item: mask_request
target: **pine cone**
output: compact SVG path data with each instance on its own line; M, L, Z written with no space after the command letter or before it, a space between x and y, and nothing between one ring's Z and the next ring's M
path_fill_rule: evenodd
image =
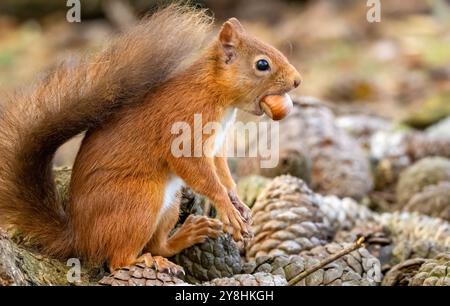
M388 192L390 196L395 197L395 187L401 172L406 168L412 164L411 159L405 155L399 156L386 158L376 163L374 167L375 190L379 191ZM371 196L374 194L372 192Z
M382 278L380 263L378 259L370 254L365 248L360 248L336 260L325 267L323 273L319 273L320 270L310 275L310 279L322 280L330 285L349 285L362 286L376 285L380 283ZM318 261L321 261L349 246L349 243L331 243L324 246L320 246L299 255L313 258ZM307 278L304 284L308 284L308 276Z
M279 124L284 132L280 135L280 144L292 143L307 156L312 160L311 188L315 191L320 193L342 197L351 197L360 198L367 194L372 188L372 178L368 159L359 144L342 129L338 127L331 111L318 101L310 98L297 98L293 111L291 115Z
M179 285L188 285L178 278L172 275L155 271L154 269L147 267L143 264L139 263L130 267L122 268L113 272L112 274L101 279L99 282L100 285L111 286L156 286Z
M256 273L254 274L239 274L229 278L218 278L213 280L209 282L203 283L204 286L286 286L287 284L286 279L280 276L267 273Z
M416 258L414 259L410 259L402 262L398 264L393 267L388 271L383 279L382 286L408 286L412 277L415 275L426 260L422 258Z
M374 172L375 178L375 185L377 190L381 190L395 185L402 171L415 162L426 157L438 156L450 158L450 138L437 137L427 133L412 131L383 131L375 133L371 139L370 147L371 149L371 157L376 163Z
M302 152L297 150L289 149L285 149L281 148L279 154L279 161L276 167L270 168L260 168L259 173L263 176L273 178L284 174L288 174L301 179L307 183L310 183L311 177L311 162L308 156L307 156Z
M306 156L303 152L296 149L283 148L283 144L281 143L278 159L278 163L275 167L263 168L261 165L261 157L249 158L240 158L234 159L237 165L235 171L238 177L243 177L253 175L258 175L270 178L273 178L280 175L287 174L300 178L309 184L311 177L311 162L308 156Z
M242 268L240 253L236 244L229 235L223 235L215 239L208 238L206 242L196 245L184 250L172 258L172 261L183 267L186 274L184 278L188 283L199 283L212 280L218 278L228 277L241 272Z
M198 283L218 278L231 276L240 272L242 267L239 248L229 235L223 235L215 239L208 238L204 243L196 245L184 250L172 258L172 261L183 267L186 273L184 280L193 283ZM181 225L190 214L203 215L214 218L216 214L216 212L210 201L205 197L194 192L189 187L183 187L180 208L180 216L178 225Z
M300 273L304 271L307 265L309 266L312 264L307 261L309 260L297 255L281 255L273 257L267 256L259 256L253 261L246 262L243 267L243 272L248 274L261 273L269 273L281 276L289 281Z
M365 224L358 225L350 230L340 230L334 238L334 241L340 243L352 243L362 236L366 237L365 245L369 253L378 259L383 270L392 266L391 262L393 261L392 251L393 247L393 242L388 233L383 227L379 225L377 221L370 221Z
M271 180L267 178L260 176L256 175L252 175L239 179L237 186L239 196L245 204L251 208L254 204L257 198L261 192L267 185Z
M442 181L450 181L450 160L442 157L428 157L417 162L403 171L400 175L396 190L397 200L398 203L401 207L407 204L410 199L416 194L422 191L427 186L436 184Z
M426 259L420 258L407 260L395 266L388 272L383 280L383 286L394 286L398 285L403 286L450 286L450 253L443 253L432 259Z
M429 259L424 262L418 271L410 280L409 285L412 286L450 286L450 253L438 255L435 259Z
M415 133L410 135L405 139L407 147L407 151L406 154L410 155L411 160L418 160L427 157L434 156L438 156L450 158L450 138L445 139L443 138L437 138L431 137L423 133Z
M349 231L339 231L334 238L336 242L349 242L354 241L357 237L370 235L367 239L367 248L369 252L380 260L383 268L389 268L406 260L414 258L432 258L442 252L450 251L450 224L444 220L414 213L404 212L396 212L394 213L385 213L380 215L374 214L375 220L363 225L356 226Z
M337 196L326 196L322 198L320 209L324 214L331 227L334 231L345 230L349 230L355 227L359 226L375 220L375 213L370 210L366 207L357 203L357 202L350 198L339 199Z
M253 225L254 237L249 243L247 247L247 258L252 259L259 256L267 255L271 256L297 254L302 251L310 249L318 245L326 244L331 235L332 230L325 223L324 216L320 209L319 197L310 190L302 180L287 175L275 178L262 192L258 198L252 209L253 215Z
M303 279L297 285L301 286L310 285L332 286L349 285L376 285L381 279L380 266L379 261L364 249L359 249L327 265ZM317 247L309 251L296 255L287 256L283 255L274 257L264 256L258 257L255 261L247 263L244 267L245 273L253 273L264 272L282 276L288 281L292 279L296 276L319 263L323 259L341 250L350 244L342 244L332 243L327 245Z
M450 133L449 135L450 125L450 117L446 117L448 118L442 120L426 129L425 134L431 138L438 139L450 139Z
M393 263L398 263L411 258L432 258L440 253L450 251L450 224L442 219L434 218L415 213L403 212L396 212L394 213L387 213L380 215L377 222L387 231L388 235L393 241L392 258Z
M412 132L406 129L397 129L393 128L385 131L379 131L373 134L370 140L370 155L371 159L377 161L381 161L385 159L389 159L399 157L406 156L408 146L407 145L407 139Z
M214 207L208 198L194 192L191 188L187 187L183 187L181 191L180 210L180 215L179 219L178 224L182 224L190 214L201 215L205 215L212 218L216 217L216 212Z
M402 170L409 166L412 162L411 158L407 154L407 147L406 140L408 133L407 131L379 131L372 136L370 140L370 156L374 164L375 189L384 191L393 189L398 180L398 178Z
M338 127L343 129L357 140L358 142L363 148L368 149L370 148L370 139L376 132L381 131L387 131L392 127L392 123L384 118L366 115L360 114L362 115L348 115L339 117L335 120Z
M445 220L450 221L450 181L445 182L441 182L436 185L432 185L425 187L423 191L414 195L408 202L404 207L404 210L413 212L414 211L434 217L437 217Z

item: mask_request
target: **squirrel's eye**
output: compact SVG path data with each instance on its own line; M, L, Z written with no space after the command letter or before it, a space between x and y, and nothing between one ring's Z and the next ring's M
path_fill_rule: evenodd
M256 68L260 71L266 71L270 69L270 66L267 60L261 59L256 62Z

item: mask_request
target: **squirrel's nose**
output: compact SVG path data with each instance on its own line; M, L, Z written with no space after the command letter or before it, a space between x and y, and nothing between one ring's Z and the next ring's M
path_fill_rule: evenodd
M294 88L297 88L301 83L301 79L299 78L297 79L295 79L294 82Z

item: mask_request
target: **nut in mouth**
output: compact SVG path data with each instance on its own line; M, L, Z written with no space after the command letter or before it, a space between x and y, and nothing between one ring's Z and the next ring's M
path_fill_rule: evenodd
M262 98L258 104L258 108L262 111L273 120L280 120L284 118L289 114L293 107L293 103L291 97L286 93L282 95L268 95Z

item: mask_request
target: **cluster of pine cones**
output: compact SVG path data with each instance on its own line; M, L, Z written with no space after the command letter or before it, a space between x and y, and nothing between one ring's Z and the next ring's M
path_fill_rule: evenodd
M128 285L133 284L158 285L191 284L211 286L223 285L240 286L288 285L307 286L312 285L335 286L347 285L366 286L387 285L450 285L450 117L423 131L400 128L387 119L364 115L351 115L336 117L324 103L312 98L302 97L295 99L293 112L281 122L279 140L281 148L280 164L274 169L259 169L258 158L231 160L241 199L252 209L254 238L238 244L226 235L192 247L170 259L183 267L186 274L182 277L166 275L141 266L120 270L99 282L110 285ZM190 214L201 214L215 217L215 212L207 199L186 188L182 191L180 223ZM361 237L365 240L363 245L354 246Z

